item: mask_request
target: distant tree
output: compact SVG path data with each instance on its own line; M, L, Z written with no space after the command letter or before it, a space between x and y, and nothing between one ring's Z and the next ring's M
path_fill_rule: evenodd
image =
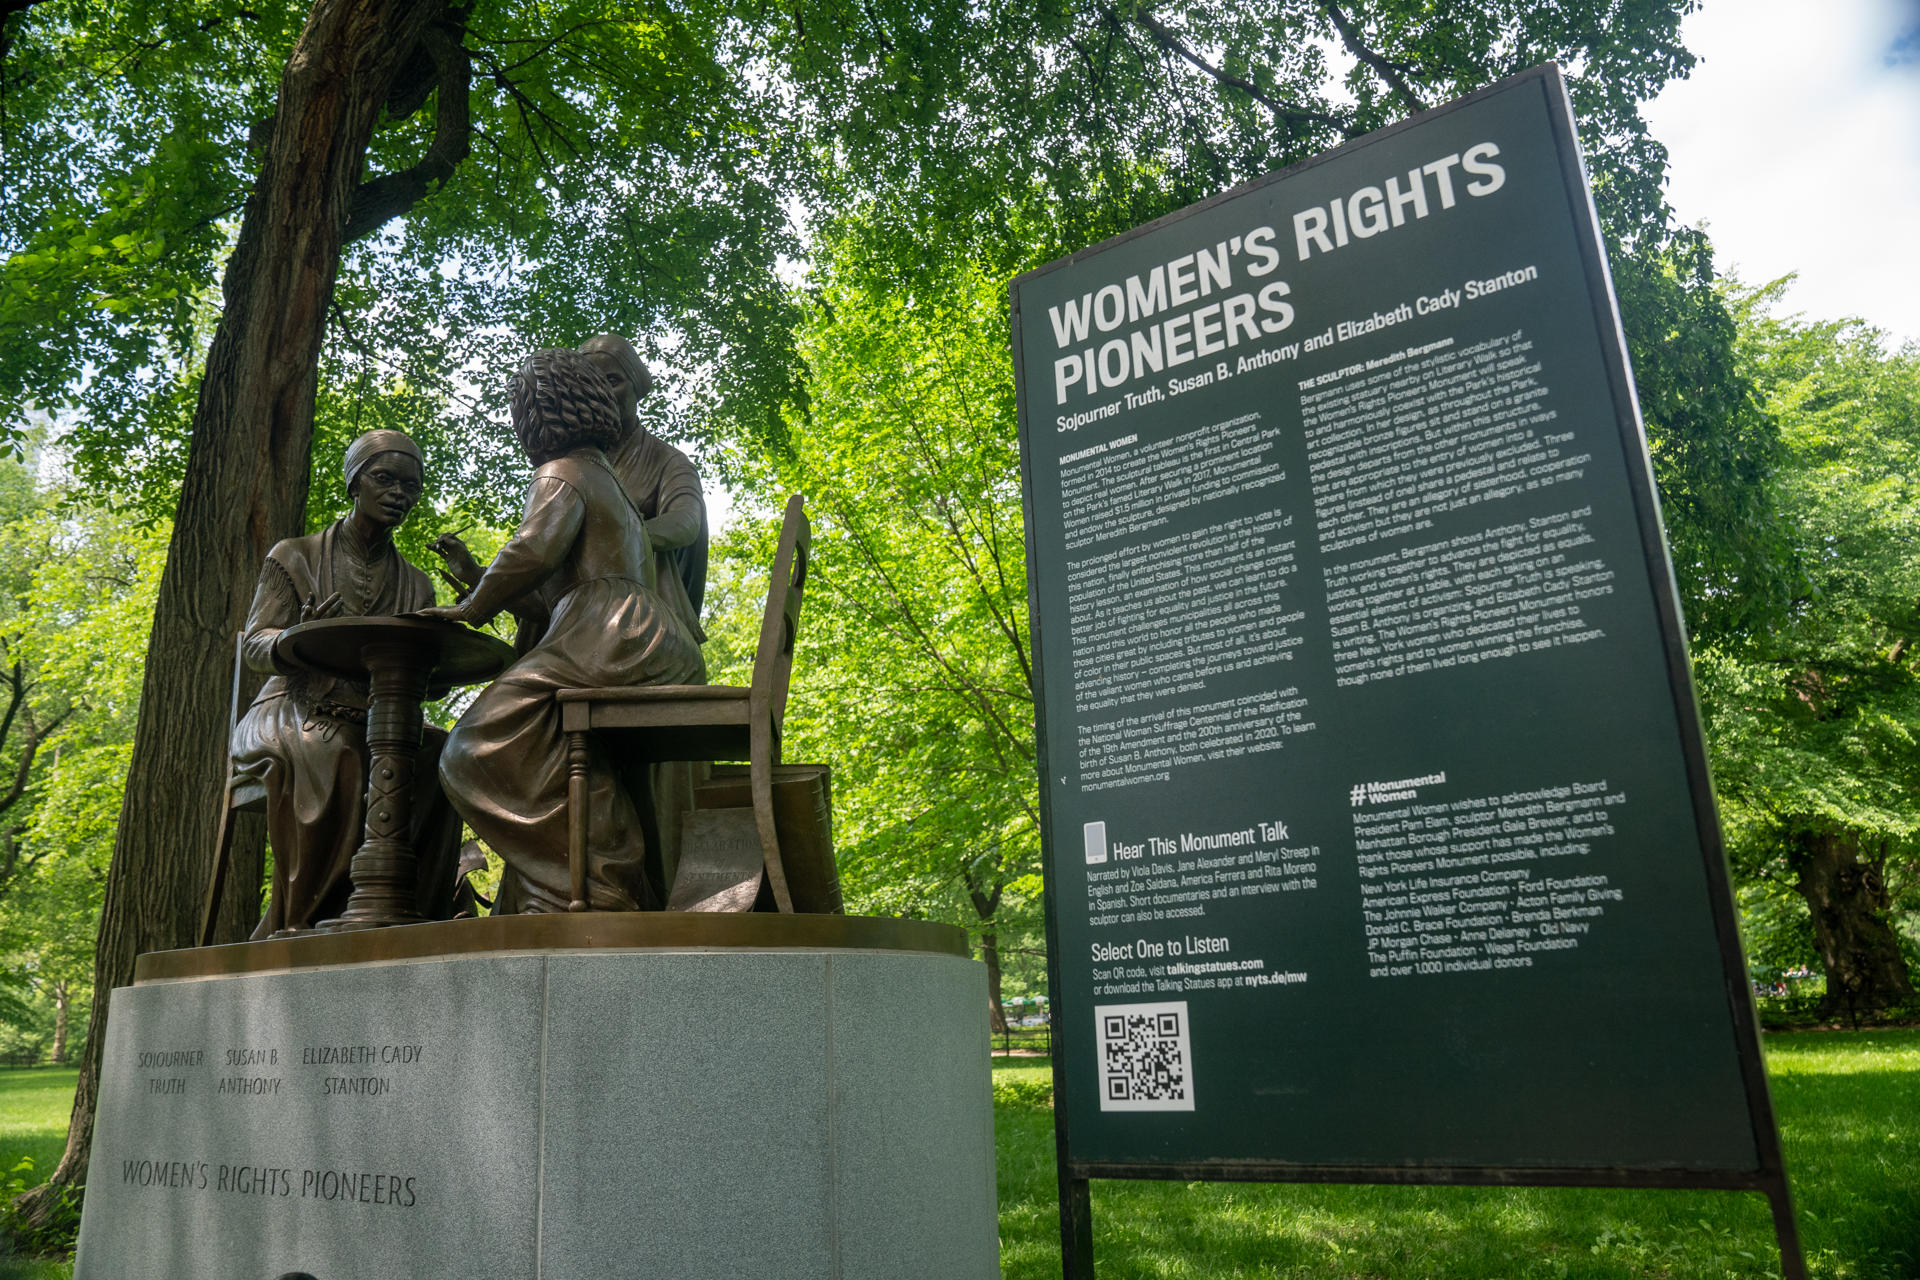
M141 673L140 653L166 543L165 531L85 504L58 486L40 487L25 466L0 460L0 492L6 493L9 518L0 521L0 648L6 666L0 762L0 958L51 1017L47 1047L53 1062L63 1062L91 999L96 928L130 754Z
M1920 349L1887 353L1882 335L1857 321L1819 322L1777 315L1784 282L1734 293L1742 360L1779 427L1785 454L1771 485L1801 583L1783 614L1772 625L1713 638L1695 650L1719 792L1730 831L1736 871L1761 891L1800 899L1826 972L1828 1013L1856 1012L1912 1003L1916 993L1897 929L1898 918L1920 910L1920 559L1912 551L1920 523Z
M829 283L818 292L802 336L816 407L780 454L739 465L752 490L771 502L787 490L808 495L816 533L790 723L789 755L835 763L842 873L853 909L876 914L934 915L968 924L987 966L993 1024L1002 1028L1001 947L1008 934L1034 931L1040 890L1032 676L1017 446L1003 288L969 272L935 290L870 293ZM765 525L739 535L725 559L743 568L746 602L770 555Z
M138 646L147 624L164 540L125 516L84 505L59 486L42 487L22 463L0 457L0 905L32 877L42 863L61 854L65 845L46 836L57 822L100 823L98 796L84 803L73 793L57 804L49 796L88 771L90 751L119 752L123 776L125 747L131 742L139 677ZM112 843L112 820L92 832ZM103 785L117 793L118 783L110 779Z
M1738 354L1739 326L1723 300L1708 238L1697 230L1679 228L1639 243L1614 231L1608 235L1612 269L1685 620L1695 643L1710 643L1763 630L1780 619L1800 581L1792 535L1780 512L1771 476L1784 459L1776 418L1765 410L1749 369Z
M48 499L39 492L27 468L15 460L0 460L0 708L0 818L0 903L17 881L29 874L43 853L27 849L23 838L31 823L30 787L44 775L48 741L73 714L74 707L64 688L46 685L26 639L38 627L34 576L47 542Z
M45 1054L49 1063L64 1066L84 1027L93 999L94 940L129 749L125 747L66 754L47 791L40 813L46 829L33 832L32 842L53 856L42 858L0 906L0 959L47 1012Z

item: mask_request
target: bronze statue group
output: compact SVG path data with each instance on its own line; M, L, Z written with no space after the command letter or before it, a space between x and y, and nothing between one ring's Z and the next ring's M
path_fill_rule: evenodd
M649 372L627 339L602 334L576 350L540 350L522 362L511 384L510 422L534 472L520 524L490 564L480 565L457 536L443 535L430 545L467 591L455 605L437 606L428 576L401 556L391 538L423 494L422 456L411 438L395 430L370 431L349 446L343 468L352 511L321 532L280 542L267 554L245 628L244 660L257 671L274 672L273 645L284 629L319 617L417 614L481 626L505 611L516 620L515 661L473 700L450 733L428 725L416 770L412 839L418 858L417 908L430 920L454 915L462 821L506 863L494 912L564 912L569 899L567 851L567 750L553 693L562 688L704 683L699 608L704 585L707 530L700 481L689 459L640 425L636 404L652 388ZM351 890L349 863L361 840L367 779L367 690L348 680L273 674L233 731L234 768L265 785L269 837L283 884L254 936L300 931L339 914ZM589 765L589 894L593 910L658 909L667 890L646 850L662 838L660 821L692 787L687 765L656 765L623 779L607 760Z

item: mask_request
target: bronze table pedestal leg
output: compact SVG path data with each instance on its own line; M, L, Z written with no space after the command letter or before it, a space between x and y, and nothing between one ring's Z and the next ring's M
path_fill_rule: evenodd
M416 642L368 643L361 651L369 674L370 699L366 734L370 757L363 842L350 861L353 890L341 917L318 924L320 931L337 932L423 922L416 904L418 865L411 838L414 769L422 738L422 704L435 654Z

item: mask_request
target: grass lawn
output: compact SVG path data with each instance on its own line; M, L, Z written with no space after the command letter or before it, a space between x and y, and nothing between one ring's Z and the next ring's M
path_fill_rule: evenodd
M1770 1216L1763 1197L1720 1192L1364 1187L1098 1181L1093 1188L1096 1263L1101 1280L1219 1277L1378 1280L1755 1280L1779 1273ZM1920 1030L1769 1035L1769 1065L1810 1273L1822 1280L1920 1280ZM1005 1280L1037 1280L1060 1276L1052 1113L1040 1098L1050 1070L1045 1060L996 1060L1001 1255Z
M30 1157L41 1176L51 1172L63 1152L77 1074L75 1068L41 1067L21 1069L0 1069L0 1176L14 1167L22 1157Z
M1096 1182L1093 1195L1097 1259L1101 1280L1222 1277L1352 1280L1754 1280L1778 1274L1769 1216L1762 1198L1728 1193L1535 1189L1321 1187L1248 1184ZM1920 1280L1920 1030L1768 1035L1769 1066L1811 1272L1822 1280ZM995 1059L1002 1262L1006 1280L1042 1280L1060 1275L1049 1063L1043 1058ZM43 1175L59 1157L74 1082L71 1069L0 1070L0 1172L30 1154ZM0 1257L0 1280L69 1280L70 1266Z
M77 1073L73 1068L46 1067L22 1069L0 1069L0 1183L24 1156L33 1159L37 1182L50 1174L63 1152ZM71 1264L20 1259L12 1256L9 1244L0 1238L0 1280L71 1280Z

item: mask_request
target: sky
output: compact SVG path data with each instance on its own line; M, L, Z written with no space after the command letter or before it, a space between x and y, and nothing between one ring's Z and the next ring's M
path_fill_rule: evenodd
M1857 316L1886 331L1894 341L1920 341L1920 0L1707 0L1681 28L1684 42L1701 60L1688 80L1673 83L1643 109L1653 134L1670 149L1668 199L1683 222L1707 228L1717 263L1751 284L1798 272L1783 308L1817 320Z

